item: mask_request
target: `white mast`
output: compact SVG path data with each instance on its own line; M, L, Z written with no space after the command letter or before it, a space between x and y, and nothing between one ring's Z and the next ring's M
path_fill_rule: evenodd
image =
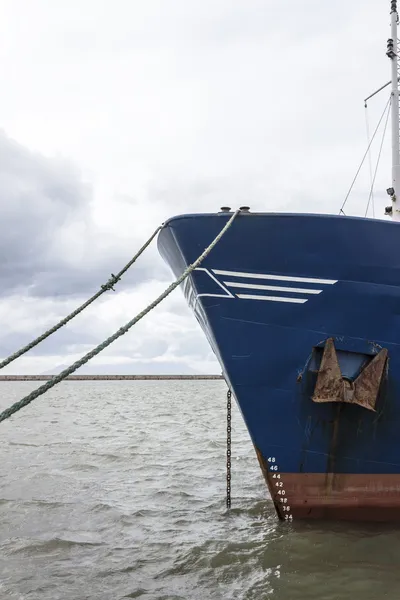
M391 61L391 82L392 90L391 97L392 137L392 187L387 190L392 199L392 218L396 221L400 221L400 122L399 99L399 86L400 62L398 54L399 44L397 35L398 23L397 0L391 0L391 37L387 43L387 55Z

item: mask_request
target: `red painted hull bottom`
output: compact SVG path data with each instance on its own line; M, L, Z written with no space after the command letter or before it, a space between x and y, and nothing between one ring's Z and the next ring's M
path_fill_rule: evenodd
M370 474L366 475L354 474L318 474L280 473L280 478L273 478L273 473L268 473L267 479L272 498L279 514L280 518L288 520L306 519L362 521L375 522L389 522L400 521L400 474L388 475Z

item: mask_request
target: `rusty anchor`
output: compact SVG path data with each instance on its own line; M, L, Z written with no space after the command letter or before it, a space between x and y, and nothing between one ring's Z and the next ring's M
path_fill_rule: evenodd
M375 406L387 359L388 353L387 349L381 349L379 353L368 363L354 381L343 378L340 367L335 347L333 338L330 338L326 341L323 353L312 400L317 403L328 402L340 402L356 404L374 412Z

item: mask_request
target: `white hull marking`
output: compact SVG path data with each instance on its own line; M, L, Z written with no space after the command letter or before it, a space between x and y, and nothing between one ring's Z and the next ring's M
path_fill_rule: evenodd
M336 284L338 280L319 279L313 278L296 277L279 275L265 274L250 273L229 271L213 269L213 272L218 275L238 277L246 278L263 279L282 281L298 282L307 283L325 284L330 285Z
M297 298L278 297L274 296L250 295L252 294L237 294L237 297L244 299L260 300L278 302L296 303L303 304L307 302L307 299Z
M232 298L236 297L206 268L201 267L197 267L194 271L202 271L206 272L209 277L216 282L218 286L225 292L224 294L206 293L197 294L196 299L200 297L214 297L219 298L217 297L228 298Z
M292 293L315 294L320 294L323 290L301 288L285 287L269 285L246 284L244 283L223 281L224 285L228 287L241 288L246 289L261 290L276 291Z

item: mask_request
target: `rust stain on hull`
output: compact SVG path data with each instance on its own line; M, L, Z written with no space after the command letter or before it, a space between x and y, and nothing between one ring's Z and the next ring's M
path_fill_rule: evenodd
M325 475L325 485L326 493L329 494L332 492L335 481L335 468L336 454L338 446L340 419L341 414L344 405L340 404L334 408L336 408L336 414L332 426L332 433L330 443L329 454L328 458L327 471Z
M290 503L293 519L310 519L388 522L400 521L400 474L369 474L367 475L330 473L332 481L334 478L335 485L327 489L325 473L317 474L281 473L288 499Z

